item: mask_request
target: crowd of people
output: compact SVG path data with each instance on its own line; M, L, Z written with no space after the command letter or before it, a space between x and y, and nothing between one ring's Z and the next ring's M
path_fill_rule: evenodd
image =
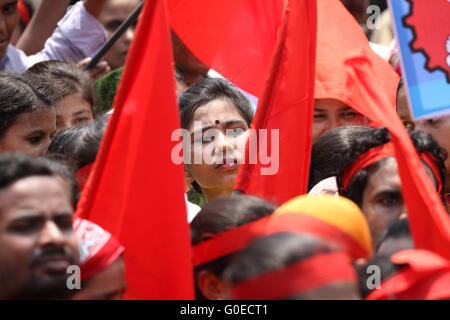
M196 299L220 300L225 299L287 299L291 300L344 299L450 299L450 261L433 252L415 248L408 221L408 211L402 195L402 183L390 132L385 127L375 127L371 121L328 84L345 86L344 78L333 74L341 70L330 61L322 77L314 98L314 108L308 194L298 196L285 203L273 203L251 195L234 194L233 190L256 107L246 93L226 79L212 75L208 67L197 59L172 30L176 87L172 89L178 98L181 127L191 134L190 159L221 158L216 162L201 161L185 163L186 219L190 226ZM0 299L120 299L127 287L125 262L126 248L106 230L88 220L73 217L80 195L92 169L113 109L113 100L134 35L136 23L129 27L96 67L89 70L83 68L139 4L140 0L58 0L0 0ZM407 128L412 142L433 185L448 211L450 200L450 116L414 122L409 113L404 81L397 75L375 81L396 83L395 91L385 93L396 98L397 113ZM381 33L365 29L368 1L342 1L378 53L376 63L399 72L398 60L388 46L395 38L375 44ZM371 265L380 269L379 283L371 286ZM68 269L80 266L79 286ZM386 1L372 1L384 9Z

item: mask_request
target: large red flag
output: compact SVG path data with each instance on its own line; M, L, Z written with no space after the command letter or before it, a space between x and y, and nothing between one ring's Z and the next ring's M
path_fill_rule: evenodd
M171 158L171 152L176 142L171 142L171 133L180 126L175 94L174 72L172 65L173 57L170 40L169 27L166 15L165 1L146 1L143 9L114 104L115 109L108 126L92 173L85 188L77 211L77 215L95 222L118 238L125 248L124 254L128 287L125 297L132 299L193 299L193 288L191 250L184 195L184 178L182 165L175 165Z
M185 0L167 0L169 9L171 27L198 59L221 74L239 87L256 96L260 95L266 70L269 64L277 39L277 31L280 25L285 0Z
M316 45L316 29L317 17L315 0L288 0L284 13L278 39L271 62L269 71L255 117L252 123L252 127L255 131L251 133L247 146L245 161L240 167L235 189L264 198L269 201L279 204L307 191L310 153L313 111L315 55ZM258 164L251 164L252 151L252 139L258 142ZM270 165L263 165L261 158L263 151L260 147L265 145L270 154L271 160ZM267 135L262 135L260 129L267 129ZM267 170L267 166L278 170Z

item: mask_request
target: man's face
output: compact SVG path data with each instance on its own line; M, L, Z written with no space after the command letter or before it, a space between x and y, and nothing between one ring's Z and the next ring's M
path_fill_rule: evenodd
M106 4L98 20L102 23L106 30L109 38L111 37L118 28L127 18L139 4L139 0L109 0ZM108 63L112 70L120 67L124 65L130 45L134 37L135 25L133 25L126 30L125 32L113 46L105 55L105 59Z
M440 146L446 150L449 155L445 162L446 170L447 168L446 187L446 192L450 192L450 116L446 116L448 117L436 118L435 119L416 121L416 129L423 131L429 134L437 141Z
M52 176L31 176L19 180L0 190L0 297L8 299L62 299L70 297L73 293L67 287L67 279L71 275L67 273L68 266L79 264L79 252L78 241L73 229L72 222L73 208L70 199L70 193L68 185L59 178Z
M398 219L407 217L407 209L402 197L401 188L401 180L398 171L397 161L393 156L384 160L369 174L366 186L363 192L362 205L362 210L368 222L374 246L378 243L383 232ZM436 187L436 181L433 176L431 170L426 166L424 166L427 173Z
M56 120L56 110L53 108L40 108L35 111L20 114L14 123L6 132L0 140L0 152L12 151L16 151L35 157L43 156L46 152L51 141L51 138L55 132Z
M350 107L339 101L334 99L314 99L314 113L312 135L312 145L324 133L338 127L349 126L367 126L369 123L368 119Z
M4 56L14 30L18 22L19 16L17 5L17 0L0 0L0 60Z

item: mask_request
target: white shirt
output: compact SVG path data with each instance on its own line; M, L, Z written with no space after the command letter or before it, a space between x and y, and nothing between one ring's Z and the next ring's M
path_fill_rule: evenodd
M192 221L201 209L199 206L193 203L189 202L186 194L185 193L185 198L187 210L188 218L187 216L188 223L191 223Z
M107 40L107 34L101 23L86 10L82 1L78 1L66 14L59 22L55 30L50 38L46 42L43 50L34 55L28 56L21 50L9 44L4 56L0 61L0 70L11 71L21 73L38 62L50 60L60 60L73 63L76 63L85 58L94 56L95 54Z

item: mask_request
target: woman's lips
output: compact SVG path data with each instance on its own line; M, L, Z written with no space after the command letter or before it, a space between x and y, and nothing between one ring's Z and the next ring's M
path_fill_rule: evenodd
M239 166L239 164L237 163L223 163L225 164L221 164L216 167L216 169L223 170L233 170Z

